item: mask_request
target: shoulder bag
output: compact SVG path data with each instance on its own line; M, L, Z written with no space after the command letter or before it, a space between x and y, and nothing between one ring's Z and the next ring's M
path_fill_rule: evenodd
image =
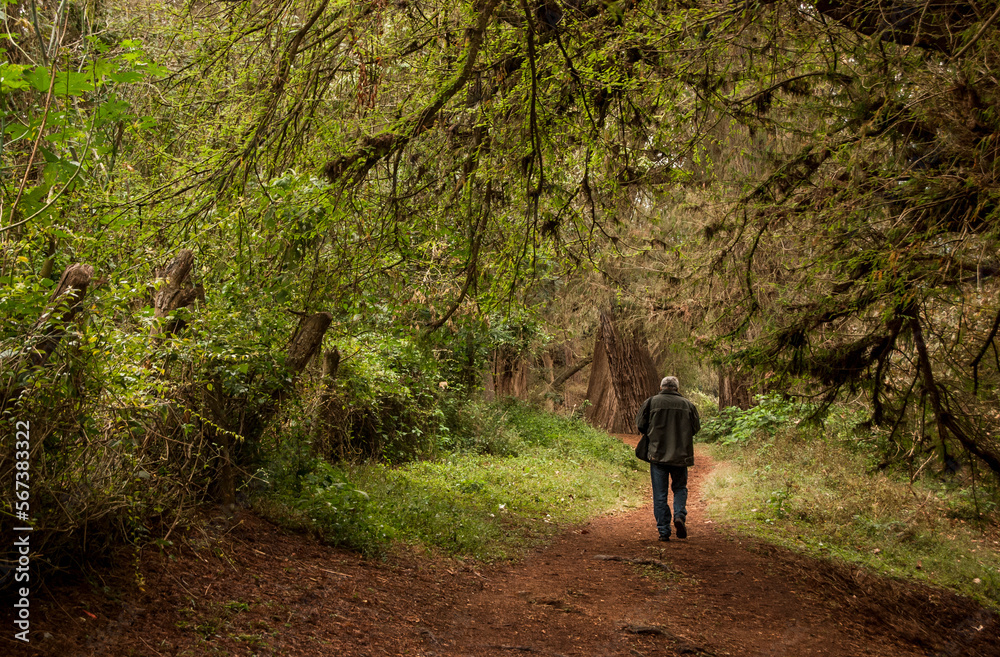
M647 435L643 434L640 439L635 449L635 454L637 458L643 461L649 462L648 454L649 444L649 440Z

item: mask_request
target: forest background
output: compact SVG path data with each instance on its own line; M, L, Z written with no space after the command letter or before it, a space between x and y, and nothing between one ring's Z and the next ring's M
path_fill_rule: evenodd
M802 421L819 426L850 408L850 439L868 454L871 468L916 480L923 473L958 473L980 520L996 519L1000 439L998 94L998 3L558 1L399 1L123 2L3 0L0 74L0 436L0 481L15 481L15 423L31 419L31 493L40 567L49 571L96 559L123 545L166 539L206 499L228 506L266 498L291 515L306 488L329 507L327 538L366 549L377 543L347 464L368 461L402 464L456 454L516 452L489 400L514 397L617 433L632 431L635 411L663 373L677 374L703 407L734 408L717 417L713 435L732 442L798 408ZM4 496L4 519L13 518L16 497Z

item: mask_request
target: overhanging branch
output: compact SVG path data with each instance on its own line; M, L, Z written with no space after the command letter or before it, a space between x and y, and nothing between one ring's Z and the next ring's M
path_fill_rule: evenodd
M487 27L500 0L481 0L477 3L478 15L476 26L467 30L468 41L462 66L450 80L442 86L429 103L419 110L399 120L388 129L378 134L364 137L356 146L353 152L341 156L327 163L324 168L324 173L330 182L334 183L348 176L355 182L360 182L377 163L408 144L411 140L430 129L436 121L441 110L450 99L467 84L473 72L475 63L483 43Z

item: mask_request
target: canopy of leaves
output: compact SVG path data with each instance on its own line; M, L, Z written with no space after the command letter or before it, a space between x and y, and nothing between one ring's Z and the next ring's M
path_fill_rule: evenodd
M903 449L934 442L946 458L958 446L1000 471L997 405L1000 384L996 159L998 146L996 3L760 2L554 0L165 2L131 0L120 12L67 2L42 6L29 1L3 4L8 33L0 73L4 166L0 228L5 340L24 343L59 273L72 262L89 262L115 291L105 326L140 335L142 294L126 295L180 246L196 249L195 279L208 291L214 329L240 340L252 333L263 373L277 356L293 320L281 312L330 312L334 336L355 339L367 332L401 339L416 336L471 380L496 316L528 317L543 304L559 302L569 277L597 269L607 291L587 293L579 303L623 306L697 326L715 357L758 370L775 387L825 396L861 393L872 407L872 422L889 426Z

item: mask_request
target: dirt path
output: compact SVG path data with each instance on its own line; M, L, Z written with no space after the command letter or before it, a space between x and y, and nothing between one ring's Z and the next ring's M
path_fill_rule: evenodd
M974 604L947 593L879 578L734 536L705 519L701 488L713 465L704 454L691 472L687 540L658 543L650 505L626 514L601 518L572 530L518 564L483 568L409 554L379 564L284 533L249 514L210 549L149 557L144 592L131 592L116 602L81 587L52 592L52 601L41 605L33 645L22 654L83 655L336 655L379 657L383 655L461 656L514 655L647 656L662 655L857 656L1000 656L1000 620ZM108 584L112 597L120 586Z
M844 574L786 552L731 537L717 530L705 517L701 489L714 464L702 453L690 474L688 539L658 543L650 504L626 515L601 518L566 535L522 565L496 574L478 591L459 597L452 613L438 629L438 637L453 642L443 654L489 654L486 649L498 646L530 653L576 655L663 655L686 654L747 655L918 655L935 654L934 640L920 642L920 633L907 626L905 612L894 619L891 609L883 609L875 619L850 610L858 607L856 595L870 593L864 584L838 591ZM971 655L975 646L952 653L941 643L938 653ZM981 654L1000 654L999 646ZM990 628L995 635L998 630L995 617ZM600 557L633 560L612 561Z

